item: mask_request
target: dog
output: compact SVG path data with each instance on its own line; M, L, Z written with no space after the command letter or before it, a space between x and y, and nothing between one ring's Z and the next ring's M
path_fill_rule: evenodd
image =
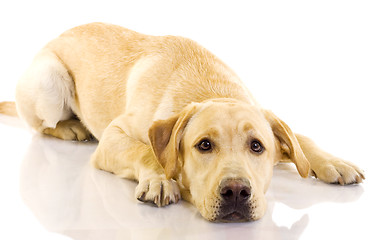
M18 83L16 89L16 103L6 102L0 104L0 112L13 116L17 115L36 131L62 139L83 141L95 138L100 142L91 158L92 165L98 169L108 171L122 178L132 179L138 182L134 195L139 201L153 203L159 207L178 202L181 198L194 204L205 219L216 222L238 222L259 220L266 211L265 193L272 178L273 166L280 162L293 162L302 177L314 176L328 183L350 184L359 183L365 178L362 170L350 163L323 151L308 138L293 132L288 125L268 110L262 108L233 71L213 54L190 39L174 36L151 36L138 33L119 26L101 23L90 23L67 31L47 44L37 55Z

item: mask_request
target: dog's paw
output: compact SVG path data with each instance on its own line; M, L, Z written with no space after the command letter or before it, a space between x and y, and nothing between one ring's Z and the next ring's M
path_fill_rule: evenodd
M316 177L320 179L325 182L335 184L346 185L350 184L361 183L365 179L363 171L350 162L345 161L338 158L334 158L326 161L311 169L311 174Z
M53 136L57 138L65 140L84 141L88 141L93 139L92 135L91 134L83 125L79 120L75 119L71 119L63 121L58 122L58 123L55 128L48 128L44 129L43 133L49 135Z
M164 177L162 178L158 177L158 178L140 181L137 187L136 186L136 191L135 195L138 200L144 202L148 202L153 203L159 207L163 207L172 203L177 203L181 197L178 185L174 180L168 180Z

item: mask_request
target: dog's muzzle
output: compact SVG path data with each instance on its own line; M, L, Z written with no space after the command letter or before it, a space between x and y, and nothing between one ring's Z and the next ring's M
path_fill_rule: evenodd
M219 188L221 200L222 200L219 213L217 217L217 221L226 222L236 222L251 221L251 208L250 204L251 190L250 182L246 179L224 179L221 183Z

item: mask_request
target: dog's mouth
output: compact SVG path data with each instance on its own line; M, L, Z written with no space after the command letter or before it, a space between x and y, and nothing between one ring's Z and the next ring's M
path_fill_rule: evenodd
M216 221L221 222L240 222L253 221L253 213L252 208L249 203L245 203L234 206L235 205L223 204L220 208L220 210L218 215L216 219Z
M221 218L221 221L228 222L238 222L247 221L247 217L243 214L242 214L239 212L235 211L226 215Z

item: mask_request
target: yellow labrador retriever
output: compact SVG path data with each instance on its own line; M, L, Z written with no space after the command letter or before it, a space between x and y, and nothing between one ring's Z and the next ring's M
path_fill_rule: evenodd
M214 55L193 41L182 37L168 36L148 36L118 26L99 23L93 23L71 29L46 45L35 58L30 67L20 80L16 90L16 107L18 115L37 131L66 140L88 140L92 135L100 141L91 159L95 167L115 174L119 177L138 180L135 196L139 201L155 203L158 207L178 202L180 197L194 204L203 217L211 221L252 221L262 217L266 209L265 193L272 177L273 166L280 161L292 161L302 177L313 175L328 183L350 184L361 182L364 177L362 171L352 164L337 158L321 150L309 138L293 133L287 125L272 113L261 108L234 72ZM1 103L0 112L16 115L14 103Z

